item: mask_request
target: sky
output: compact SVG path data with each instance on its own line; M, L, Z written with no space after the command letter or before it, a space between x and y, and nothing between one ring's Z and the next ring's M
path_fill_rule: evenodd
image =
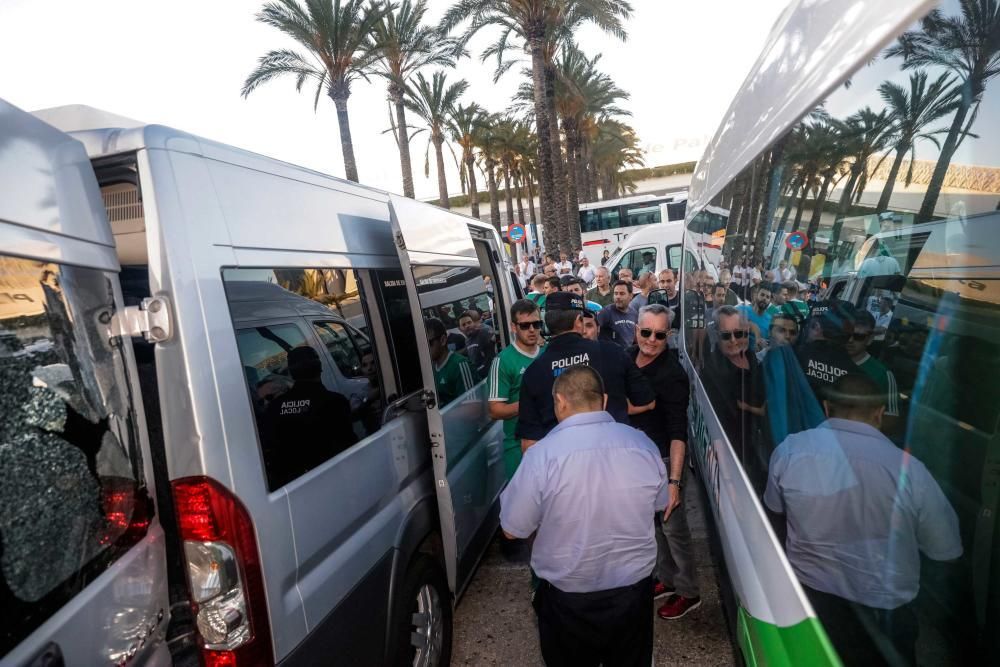
M241 85L261 55L273 48L295 47L285 36L255 20L260 0L47 0L0 0L0 98L27 110L82 103L145 122L158 123L337 176L344 176L335 108L325 95L314 113L313 91L296 93L292 78L275 80L257 89L247 100L240 96ZM622 43L589 26L580 30L577 39L586 54L602 54L601 66L632 97L622 105L630 111L649 167L698 159L759 52L787 0L632 0L634 15L627 24L628 40ZM355 83L348 104L360 182L394 192L402 191L398 154L391 132L384 83L376 79ZM472 57L461 60L448 77L469 80L465 101L475 101L493 111L505 110L522 78L516 66L494 85L492 64L479 62L478 54L497 34L488 28L469 44ZM430 156L430 177L424 177L425 132L411 140L416 195L421 198L438 195L434 158ZM451 0L429 0L429 20L436 21L451 4ZM451 155L446 153L449 192L458 193L460 188Z

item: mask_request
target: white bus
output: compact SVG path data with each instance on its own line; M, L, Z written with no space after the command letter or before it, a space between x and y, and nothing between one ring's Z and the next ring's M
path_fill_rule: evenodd
M664 195L648 194L597 202L581 204L579 208L579 219L582 249L593 265L598 265L605 250L612 254L616 252L629 234L647 225L664 222L683 221L686 211L687 191Z
M683 273L683 360L691 381L691 449L708 501L712 540L725 568L722 594L743 665L1000 665L1000 289L997 122L1000 117L1000 81L981 70L996 59L997 3L909 0L797 2L783 14L703 157L690 189L686 242L704 238L696 224L714 211L744 235L730 243L778 240L772 262L786 258L799 277L818 276L825 285L814 304L786 304L785 317L749 314L768 340L751 341L740 313L711 306L688 272ZM900 135L899 100L885 91L939 99L936 115L917 137ZM877 118L890 118L889 130L875 145L861 140L859 128ZM782 242L792 230L805 235L793 250ZM913 147L916 164L902 165Z

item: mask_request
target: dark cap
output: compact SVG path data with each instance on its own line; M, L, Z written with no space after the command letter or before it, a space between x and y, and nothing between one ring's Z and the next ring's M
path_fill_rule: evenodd
M570 274L565 274L560 277L560 282L563 287L571 285L576 283L577 279L576 277Z
M554 292L547 295L545 306L547 311L560 310L578 310L583 311L587 309L583 298L575 294L568 292Z

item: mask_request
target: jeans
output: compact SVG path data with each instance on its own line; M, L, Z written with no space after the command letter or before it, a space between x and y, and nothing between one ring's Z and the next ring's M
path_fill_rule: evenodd
M655 532L657 547L656 575L660 582L675 589L676 593L686 598L700 597L691 535L687 520L683 487L679 507L674 509L666 523L662 523L662 514L657 513L655 520ZM664 459L668 472L670 468L669 459Z

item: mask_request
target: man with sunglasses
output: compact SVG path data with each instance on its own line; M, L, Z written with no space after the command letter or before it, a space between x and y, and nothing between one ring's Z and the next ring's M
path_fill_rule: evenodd
M886 405L885 416L890 419L883 420L886 425L891 425L892 419L899 416L899 392L894 374L879 361L868 353L868 346L873 342L876 325L875 317L869 311L857 310L853 331L845 344L845 348L848 354L861 371L875 382L886 395Z
M583 336L583 314L586 310L585 300L571 292L556 292L548 296L545 323L551 335L548 345L528 367L522 380L516 436L521 440L522 450L526 450L548 433L557 424L551 390L555 379L568 368L578 365L589 365L597 370L604 382L608 394L607 410L618 422L629 424L629 414L655 407L655 396L646 379L621 347L611 342L586 340Z
M742 446L744 436L753 433L756 425L756 418L764 416L765 392L756 356L748 351L749 341L749 324L744 314L732 306L725 305L715 310L715 326L718 343L706 361L705 368L706 389L711 399L721 423L734 445Z
M520 442L515 435L518 419L522 378L528 366L537 358L540 351L542 320L538 306L526 298L514 302L510 309L511 327L514 338L513 343L502 350L493 360L488 377L489 399L489 412L491 419L503 421L504 441L504 461L507 479L511 479L522 458Z
M667 352L673 312L662 304L650 304L639 310L636 346L629 348L628 353L654 389L656 396L655 409L632 416L632 425L645 433L657 446L669 473L669 502L656 520L657 562L656 575L658 580L654 587L654 599L668 597L658 611L659 617L668 620L678 619L701 605L691 536L682 502L682 483L688 427L687 418L689 387L687 375L674 355Z

